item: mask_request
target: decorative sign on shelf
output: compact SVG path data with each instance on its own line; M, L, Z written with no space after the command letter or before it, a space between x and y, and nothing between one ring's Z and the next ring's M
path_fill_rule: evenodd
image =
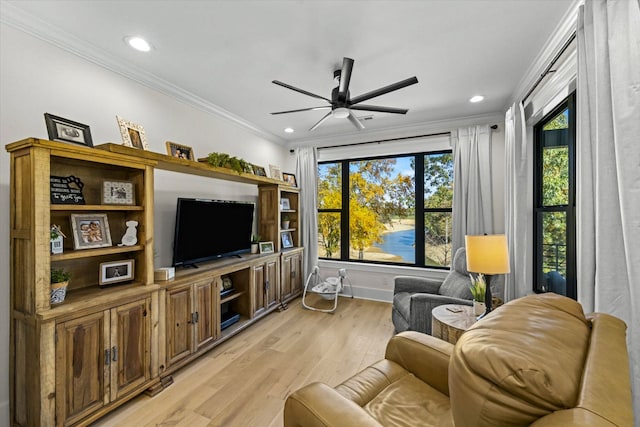
M85 200L82 191L84 185L80 179L74 176L63 177L59 176L50 176L50 198L52 204L64 204L85 205Z

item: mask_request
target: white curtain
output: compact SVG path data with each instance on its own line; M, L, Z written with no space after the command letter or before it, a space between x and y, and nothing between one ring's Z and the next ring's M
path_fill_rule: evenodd
M626 321L634 392L635 420L640 423L640 179L640 7L638 1L601 1L586 1L579 9L577 35L578 42L577 175L577 246L578 298L586 311L598 311L612 314Z
M303 278L306 278L318 261L317 201L317 150L313 147L301 147L297 149L297 164L296 168L300 189L300 204L302 223L300 229L302 245L304 245L303 274Z
M530 287L528 278L532 273L528 271L529 265L527 259L530 255L530 247L532 235L531 216L527 208L527 197L531 197L530 185L528 181L527 158L527 138L525 116L522 103L514 103L505 116L505 232L508 244L511 273L505 276L505 285L504 294L505 302L525 295Z
M488 125L462 128L451 132L451 137L454 165L454 188L452 214L453 218L452 253L456 253L457 248L464 247L464 235L469 234L493 234L493 204L491 166L491 131Z

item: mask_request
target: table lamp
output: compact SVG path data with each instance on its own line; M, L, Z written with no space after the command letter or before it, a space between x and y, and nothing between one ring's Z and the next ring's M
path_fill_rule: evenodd
M488 235L465 235L467 270L474 273L483 273L486 277L485 308L485 313L479 316L478 319L487 315L492 309L492 299L490 283L491 275L510 273L509 259L506 235Z

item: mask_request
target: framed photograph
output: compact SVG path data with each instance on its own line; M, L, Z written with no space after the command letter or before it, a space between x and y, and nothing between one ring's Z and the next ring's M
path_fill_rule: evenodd
M280 202L281 204L281 210L290 210L290 202L288 198L282 198Z
M292 248L293 244L292 235L290 231L286 231L281 233L282 247L283 248Z
M148 150L148 146L144 130L142 126L126 120L118 116L116 116L120 130L121 135L124 145L130 147L146 150Z
M283 181L282 180L282 175L281 168L278 166L273 165L269 165L270 173L270 178L271 178Z
M75 250L104 247L110 247L112 244L107 216L106 214L71 214L71 226L73 234L74 246Z
M264 167L259 166L255 165L252 165L252 167L254 175L266 177L267 175Z
M133 280L134 276L134 271L135 259L129 259L127 260L100 263L100 270L99 285L102 286Z
M103 181L102 202L104 204L127 205L134 205L135 203L134 185L132 182L124 181Z
M69 142L87 146L89 147L93 147L91 135L89 126L60 117L45 113L44 115L49 139L55 141Z
M266 253L273 253L274 251L274 246L273 242L269 241L267 242L259 242L259 250L261 254Z
M195 161L195 159L192 147L187 146L172 142L166 141L167 154L173 157Z
M296 178L294 174L287 173L283 173L283 179L285 183L291 186L296 187L297 187L297 183Z

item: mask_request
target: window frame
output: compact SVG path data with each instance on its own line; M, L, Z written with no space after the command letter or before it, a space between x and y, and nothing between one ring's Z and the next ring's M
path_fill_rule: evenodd
M429 155L452 154L451 149L411 153L400 153L389 155L358 157L336 160L318 161L318 166L325 164L341 164L342 183L341 192L341 208L317 209L317 215L324 213L340 213L340 258L318 257L322 260L361 263L368 263L382 265L425 268L443 270L449 270L450 266L440 266L426 265L425 258L425 238L424 233L425 227L424 220L425 214L432 212L448 212L452 214L453 206L449 208L425 208L424 179L424 158ZM399 158L410 158L413 157L415 162L415 177L421 177L415 179L414 188L415 207L414 211L415 231L415 263L406 263L383 261L354 259L349 257L350 248L349 235L349 199L350 195L349 188L349 165L355 162Z

